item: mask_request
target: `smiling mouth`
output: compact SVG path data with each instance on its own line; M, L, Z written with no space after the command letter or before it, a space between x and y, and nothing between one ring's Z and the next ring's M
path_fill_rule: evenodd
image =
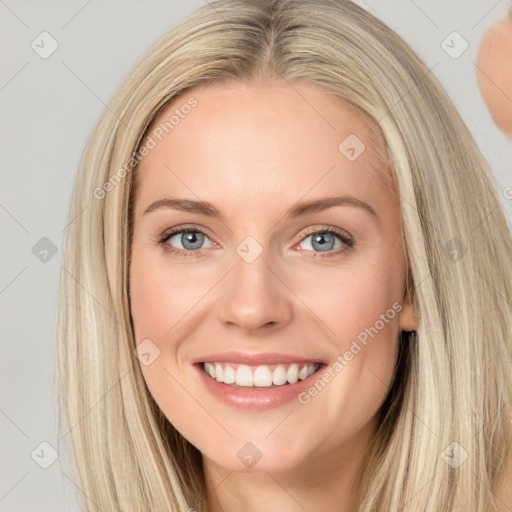
M302 363L283 363L271 365L263 365L253 366L241 364L222 362L206 362L201 364L203 371L210 377L217 382L226 384L236 388L255 388L266 389L290 385L306 379L317 372L323 364L314 362Z

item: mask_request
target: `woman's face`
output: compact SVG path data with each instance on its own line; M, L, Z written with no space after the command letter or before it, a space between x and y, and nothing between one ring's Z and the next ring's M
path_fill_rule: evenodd
M139 166L130 275L131 309L142 372L151 394L174 427L204 454L205 465L234 471L265 470L275 472L334 467L357 460L375 432L377 413L393 380L399 332L416 328L413 306L405 294L405 260L403 255L398 198L390 187L391 175L379 162L370 138L370 126L360 113L311 83L253 82L237 85L215 84L195 88L174 99L158 117L147 142L148 152Z

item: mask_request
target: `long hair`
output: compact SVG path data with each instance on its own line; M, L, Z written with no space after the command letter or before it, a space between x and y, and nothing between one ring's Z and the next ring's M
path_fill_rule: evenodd
M74 188L61 269L58 314L58 367L59 433L69 446L87 511L204 510L205 492L200 453L171 426L149 393L136 358L129 299L129 269L134 180L140 155L138 150L155 116L179 93L187 102L187 90L197 85L225 81L239 82L258 77L308 81L349 102L371 120L391 167L399 197L412 293L420 321L417 330L402 340L401 366L382 411L380 424L362 482L359 511L488 512L495 509L495 493L511 454L512 352L512 241L489 167L441 85L412 49L380 20L348 0L216 0L204 6L157 42L133 69L101 117L86 146Z

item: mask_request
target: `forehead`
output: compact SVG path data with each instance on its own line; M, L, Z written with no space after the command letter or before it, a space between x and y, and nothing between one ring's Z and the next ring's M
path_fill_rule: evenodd
M167 193L201 197L205 195L213 201L239 197L241 205L269 198L271 190L280 199L293 202L306 194L324 196L326 191L336 191L367 196L371 189L378 195L379 189L390 189L390 172L382 157L382 148L372 122L353 106L319 86L310 83L276 80L238 83L216 83L194 87L174 98L155 119L149 129L144 143L152 147L137 168L137 197L148 200Z

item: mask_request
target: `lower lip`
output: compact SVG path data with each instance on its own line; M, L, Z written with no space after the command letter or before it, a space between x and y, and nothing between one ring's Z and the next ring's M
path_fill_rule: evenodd
M267 410L281 406L293 400L302 392L309 388L312 382L317 379L324 366L322 363L317 371L305 379L292 384L287 384L270 388L256 387L238 387L218 382L205 373L203 369L203 364L195 364L194 366L199 373L199 376L209 392L222 402L233 407L255 411Z

